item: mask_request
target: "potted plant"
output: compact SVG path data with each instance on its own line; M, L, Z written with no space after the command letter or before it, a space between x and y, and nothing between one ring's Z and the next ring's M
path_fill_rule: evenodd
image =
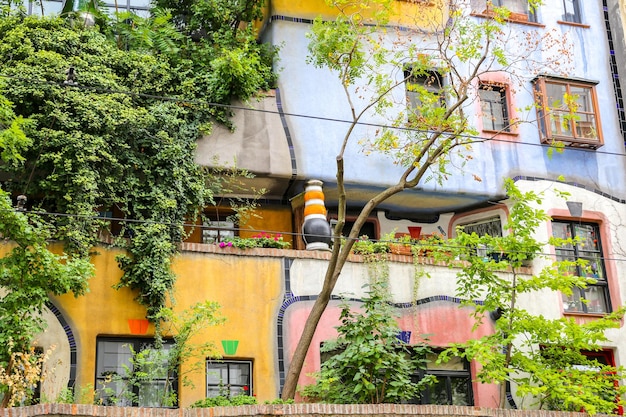
M408 256L412 255L412 243L414 242L410 235L405 233L396 233L393 240L389 246L391 252L395 254L408 255Z

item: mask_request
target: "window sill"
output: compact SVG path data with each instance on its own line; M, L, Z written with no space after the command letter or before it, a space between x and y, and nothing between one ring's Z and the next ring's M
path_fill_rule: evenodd
M584 28L590 28L590 26L591 25L574 22L558 20L557 23L559 24L577 27Z
M602 140L586 140L578 139L570 137L554 137L549 139L547 138L542 138L540 143L547 144L552 146L561 143L566 147L577 148L596 149L604 145Z
M593 322L593 321L604 317L610 313L596 313L574 312L565 312L564 310L563 315L564 317L571 318L578 324L583 324Z
M519 137L519 132L501 131L486 129L482 129L482 132L493 136L502 136Z
M541 27L545 27L544 24L527 20L527 14L525 19L524 17L523 19L522 14L512 13L510 17L506 20L507 22L521 24L529 26ZM482 12L477 12L475 11L471 13L471 16L486 18L493 18L493 13L486 10Z

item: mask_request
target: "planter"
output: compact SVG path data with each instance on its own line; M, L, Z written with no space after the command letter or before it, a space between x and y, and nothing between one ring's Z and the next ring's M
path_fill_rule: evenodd
M228 355L235 355L237 350L239 341L237 340L223 340L221 341L225 354Z
M412 253L411 245L407 244L399 243L390 243L390 245L389 245L391 253L410 256Z
M128 323L130 331L131 334L138 335L142 335L147 333L149 322L147 319L128 319Z

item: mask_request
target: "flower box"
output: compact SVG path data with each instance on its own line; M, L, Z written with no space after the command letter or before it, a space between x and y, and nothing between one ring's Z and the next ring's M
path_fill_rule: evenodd
M408 255L408 256L412 255L412 251L411 246L410 244L398 243L390 243L390 245L389 245L391 253L403 255Z

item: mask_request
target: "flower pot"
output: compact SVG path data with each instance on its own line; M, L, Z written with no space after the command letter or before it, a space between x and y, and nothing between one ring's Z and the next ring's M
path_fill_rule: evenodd
M409 226L408 229L411 239L420 239L422 227L413 226Z
M146 319L128 319L128 323L131 335L132 334L146 334L148 329L149 323L150 322Z
M221 341L225 354L228 355L235 355L237 350L239 341L237 340L223 340Z

